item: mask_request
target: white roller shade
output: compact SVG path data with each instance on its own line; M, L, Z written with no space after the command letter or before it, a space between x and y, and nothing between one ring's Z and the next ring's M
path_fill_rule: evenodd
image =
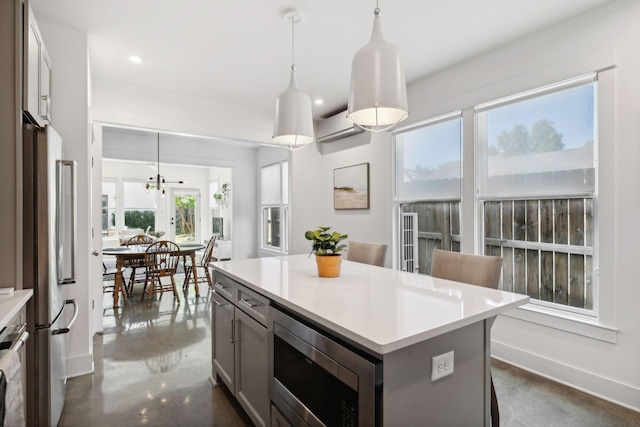
M459 113L416 125L395 131L396 174L396 200L401 201L436 200L459 200L461 196L461 160L462 120Z
M263 205L280 204L281 200L281 167L279 163L276 164L265 166L261 168L261 204Z
M525 96L508 98L504 101L482 106L477 109L477 123L479 196L488 198L548 196L574 194L592 195L595 190L595 155L596 151L595 108L596 83L593 78L585 80L584 76L574 84L566 83L553 89L543 88L539 93L527 92Z

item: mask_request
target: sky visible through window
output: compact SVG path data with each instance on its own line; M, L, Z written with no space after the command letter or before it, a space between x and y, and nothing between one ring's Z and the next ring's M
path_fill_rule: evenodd
M561 134L564 149L578 148L593 140L595 135L594 124L594 86L589 84L498 107L488 112L488 145L496 147L499 135L505 131L510 131L520 124L530 131L534 123L545 119L553 124L556 131ZM461 119L454 119L401 134L397 139L404 144L404 169L428 169L433 170L446 163L459 162L461 158Z
M409 132L400 135L404 146L404 169L434 169L443 164L453 162L459 162L461 158L461 118L427 126L423 128Z
M488 146L497 146L498 136L504 131L509 131L519 125L524 125L529 131L535 122L545 119L553 123L554 127L562 136L562 141L565 150L582 147L585 143L592 142L594 137L594 90L593 85L586 85L500 107L490 111L488 115Z

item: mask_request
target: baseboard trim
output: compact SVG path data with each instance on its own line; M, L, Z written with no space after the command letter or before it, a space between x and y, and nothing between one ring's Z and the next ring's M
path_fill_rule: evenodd
M535 374L621 406L639 412L640 388L591 373L554 360L543 357L500 342L492 340L491 345L491 353L494 358Z
M93 353L87 354L70 358L67 358L66 363L67 378L71 378L87 374L94 373Z

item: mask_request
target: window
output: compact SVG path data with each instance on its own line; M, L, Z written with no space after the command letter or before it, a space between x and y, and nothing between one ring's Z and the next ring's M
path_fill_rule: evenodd
M288 209L288 161L283 162L261 167L261 207L262 229L262 247L284 253L288 250L286 240L287 221Z
M112 181L102 181L102 196L101 200L102 212L102 237L112 237L116 236L116 182Z
M597 310L596 289L593 272L596 268L597 216L598 113L597 102L598 86L597 75L593 73L553 85L479 105L472 110L440 117L395 130L395 187L398 217L400 266L406 270L430 274L430 256L435 247L459 252L462 245L478 248L484 254L501 256L503 260L502 289L530 295L533 304L594 316ZM474 150L465 157L477 159L463 187L475 190L474 200L462 201L462 115L475 118L475 136L468 135L466 149ZM475 223L466 225L477 232L462 233L462 216L470 220L475 216Z
M156 203L156 195L157 191L146 191L143 182L133 181L123 181L124 219L124 225L128 228L139 228L143 230L155 231Z
M431 270L431 255L434 247L460 252L460 226L461 176L462 120L459 112L414 125L395 132L396 202L399 208L400 217L406 219L401 222L401 268L406 271L417 271L428 275ZM405 220L411 216L416 220ZM418 243L412 245L412 240Z
M596 191L596 87L595 74L476 107L477 185L483 228L484 254L503 256L502 289L529 295L534 303L590 314L594 309L593 257L594 245L594 199Z

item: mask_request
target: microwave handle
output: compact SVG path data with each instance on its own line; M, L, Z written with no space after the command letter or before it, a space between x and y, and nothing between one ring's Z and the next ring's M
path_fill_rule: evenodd
M326 371L350 387L355 391L358 391L358 379L356 375L343 367L335 361L302 340L287 330L283 328L278 324L274 324L274 334L283 340L304 355L308 359L321 367Z

